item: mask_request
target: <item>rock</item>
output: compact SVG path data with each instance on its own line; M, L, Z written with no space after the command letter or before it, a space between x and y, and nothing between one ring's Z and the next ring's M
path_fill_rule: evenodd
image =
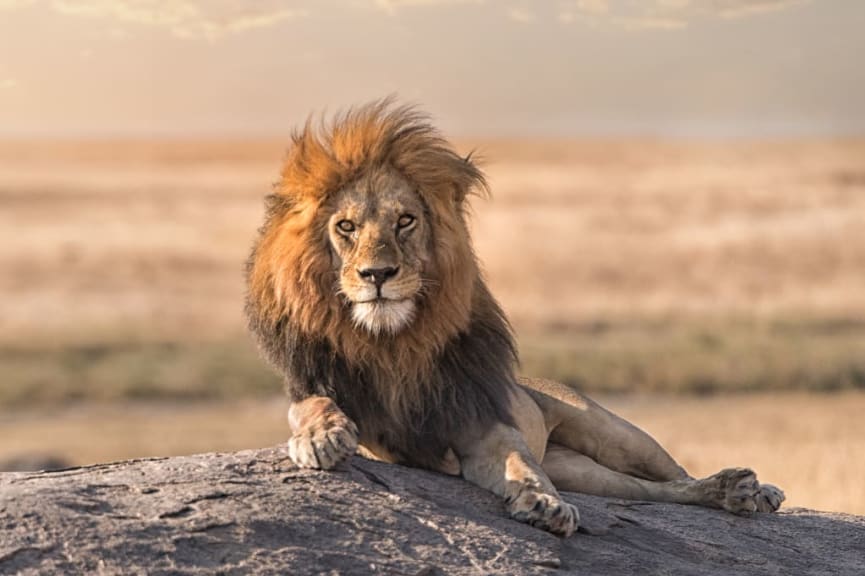
M743 519L723 512L688 506L614 500L568 493L564 496L580 508L584 529L565 540L508 519L500 499L460 479L413 469L356 458L331 472L297 470L281 448L255 451L129 461L49 472L0 474L0 574L98 573L103 574L408 574L412 575L463 574L865 574L865 518L795 509Z

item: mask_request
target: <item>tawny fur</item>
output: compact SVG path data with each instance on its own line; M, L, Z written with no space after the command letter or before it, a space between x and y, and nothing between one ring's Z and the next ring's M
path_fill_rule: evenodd
M367 373L385 402L384 412L405 421L417 418L416 407L435 405L439 400L434 373L444 348L470 329L473 322L493 318L492 329L506 345L483 353L497 355L484 360L500 367L514 383L511 332L499 307L484 284L471 245L466 218L465 197L489 192L482 171L468 158L459 156L422 115L410 107L394 107L386 100L341 114L331 124L307 122L302 131L295 133L282 172L282 178L268 200L268 214L247 268L248 284L247 313L254 331L266 350L279 324L289 322L291 331L312 337L322 337L350 367ZM329 199L359 179L387 170L406 180L421 198L434 236L429 267L424 273L432 289L424 291L414 313L410 328L385 337L359 329L351 308L340 296L328 239ZM279 360L268 354L280 370Z
M760 485L751 469L728 469L702 480L693 479L648 434L559 383L529 378L517 384L515 346L506 318L484 283L471 244L465 213L466 195L488 192L483 175L470 158L460 157L422 115L407 107L395 108L386 101L356 109L317 129L310 122L295 136L275 192L268 198L266 219L247 265L248 296L246 310L251 329L268 359L284 374L291 402L289 451L297 465L329 469L361 447L379 459L453 472L503 497L514 518L562 535L570 535L580 523L577 508L561 499L556 488L609 496L698 504L742 514L778 509L784 493L771 485ZM369 264L393 272L390 284L371 283L363 267ZM395 222L420 206L415 236L404 234ZM363 215L362 232L350 221L352 209ZM338 225L349 222L350 237Z

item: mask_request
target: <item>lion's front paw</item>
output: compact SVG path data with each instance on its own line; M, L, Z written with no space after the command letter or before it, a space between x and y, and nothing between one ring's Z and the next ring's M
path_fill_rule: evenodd
M525 489L510 505L510 513L514 519L565 537L569 536L579 527L579 514L577 508L558 497L531 489Z
M288 442L289 455L296 465L304 468L331 469L341 461L353 455L358 447L358 433L356 424L343 415L341 418L331 418L325 421L316 423L300 431L290 438Z
M713 504L730 512L739 515L749 515L757 511L757 495L760 488L755 474L752 470L745 468L733 468L722 470L714 475L699 481L699 485L704 491L704 495L708 500L707 504Z
M785 499L785 494L781 489L769 484L761 484L756 495L756 499L757 511L765 513L773 512L779 509L782 503Z

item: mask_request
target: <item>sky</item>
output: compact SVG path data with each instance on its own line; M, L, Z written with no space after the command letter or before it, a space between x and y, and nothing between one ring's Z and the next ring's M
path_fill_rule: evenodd
M483 137L556 137L621 136L735 138L865 135L865 0L0 0L0 137L282 137L313 112L330 112L391 94L426 109L449 135Z

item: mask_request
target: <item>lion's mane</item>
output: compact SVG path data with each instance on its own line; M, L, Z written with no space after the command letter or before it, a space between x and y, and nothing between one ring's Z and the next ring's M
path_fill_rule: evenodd
M411 107L395 107L385 100L338 115L331 124L309 122L293 135L280 180L267 200L265 221L247 264L247 314L249 325L267 359L286 376L286 390L294 401L313 395L330 396L360 427L361 439L383 447L399 461L433 468L456 437L499 421L511 423L507 390L514 382L515 349L509 325L481 277L468 232L465 202L467 194L488 192L483 174L469 158L460 157L421 114ZM397 334L372 334L353 325L348 303L339 295L327 230L328 200L332 194L367 172L384 169L396 171L416 188L433 231L433 254L426 274L432 281L419 297L417 314L412 324Z

